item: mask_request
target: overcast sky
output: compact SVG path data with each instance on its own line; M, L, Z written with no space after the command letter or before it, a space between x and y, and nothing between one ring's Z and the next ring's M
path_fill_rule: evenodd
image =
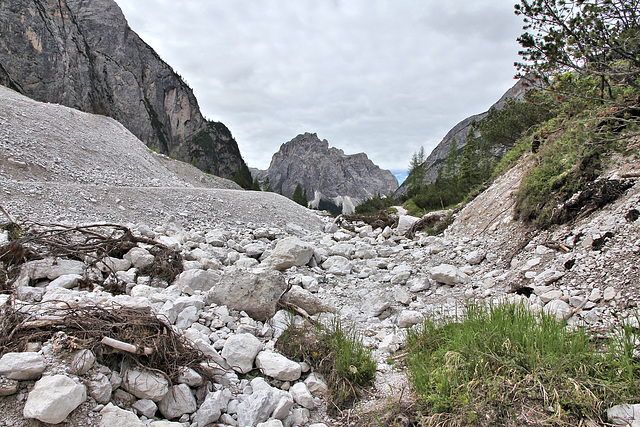
M468 116L485 111L512 85L519 48L516 39L522 32L522 22L513 12L514 0L124 0L117 0L131 27L192 86L205 117L227 124L238 143L243 157L250 167L266 169L279 146L303 132L312 132L349 154L365 152L374 163L393 172L405 171L412 155L422 145L428 154L455 124Z

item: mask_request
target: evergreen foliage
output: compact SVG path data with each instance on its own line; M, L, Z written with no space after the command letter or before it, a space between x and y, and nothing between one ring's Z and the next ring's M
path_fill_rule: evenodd
M254 178L251 188L251 190L256 191L261 191L261 188L257 178Z
M292 198L293 201L301 205L306 207L308 206L308 202L305 189L304 192L300 183L298 183L294 191Z
M380 193L376 193L372 198L368 199L359 205L355 209L355 213L359 215L373 215L377 214L381 211L386 211L397 202L391 197L382 197Z
M603 155L613 149L624 149L625 141L640 134L640 17L637 1L629 0L587 1L558 1L538 0L531 2L523 0L515 11L525 17L528 31L518 39L523 48L520 53L526 62L518 65L521 71L532 74L548 86L543 95L553 99L559 106L558 118L546 122L534 141L541 146L534 159L534 165L524 178L517 195L516 212L520 219L544 228L552 224L570 219L571 215L558 214L559 208L575 194L587 188L599 176Z
M249 170L249 168L244 165L234 173L234 181L244 189L251 189L253 184L253 179Z
M493 176L495 168L504 153L514 146L518 140L532 131L536 125L549 119L555 115L557 107L548 97L538 95L534 92L529 92L524 103L512 99L507 101L502 109L491 109L485 118L472 124L465 146L460 149L454 139L446 157L440 168L438 176L434 183L426 185L421 181L413 181L407 193L411 205L416 207L422 212L446 208L461 202ZM415 166L413 170L421 170Z
M267 177L263 185L263 191L272 192L274 192L274 190L271 185L269 177Z

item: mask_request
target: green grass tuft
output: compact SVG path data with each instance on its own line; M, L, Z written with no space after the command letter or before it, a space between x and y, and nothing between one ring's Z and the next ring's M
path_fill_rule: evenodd
M517 420L522 424L556 424L577 425L582 420L604 421L604 409L617 403L638 402L640 364L633 354L638 331L628 326L621 328L604 347L590 337L584 329L570 330L553 316L533 313L522 305L505 304L490 307L470 303L461 318L439 321L427 320L422 327L409 333L407 364L413 384L426 415L447 418L445 425L498 425Z
M361 390L371 385L375 378L377 365L372 358L369 350L365 348L359 335L352 329L345 329L337 318L327 327L301 328L291 325L277 341L276 348L284 355L294 360L306 362L326 378L330 393L330 398L336 408L342 409L351 406L357 399Z

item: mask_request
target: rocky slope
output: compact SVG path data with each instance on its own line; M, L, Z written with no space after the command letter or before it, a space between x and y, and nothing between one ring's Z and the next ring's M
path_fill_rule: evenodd
M438 145L434 148L425 161L425 184L433 183L437 178L440 169L454 141L460 151L466 144L466 139L473 122L481 120L487 116L488 111L482 113L466 118L454 126L444 137ZM521 78L515 85L502 95L498 101L492 105L490 109L494 108L499 109L510 99L517 99L522 100L526 90L526 85ZM400 186L397 194L401 195L406 193L407 189L406 184Z
M74 222L109 221L126 223L143 221L151 226L161 225L168 217L187 218L195 224L246 221L256 224L279 224L283 226L317 228L320 223L316 216L284 197L273 193L240 191L234 182L207 174L190 165L153 152L119 123L110 118L80 112L67 107L36 102L0 85L0 205L20 218L35 218L49 222L69 221ZM134 203L137 207L131 210L129 203Z
M364 153L347 155L341 150L330 146L326 140L320 140L316 134L304 133L282 145L280 149L273 157L269 168L265 171L255 171L254 175L264 182L268 178L273 190L289 197L293 195L295 188L299 184L306 190L311 207L318 208L323 201L340 207L343 213L352 213L358 204L376 194L389 195L398 188L398 181L390 171L382 170L370 161Z
M3 31L0 47L0 83L16 90L36 100L61 104L84 111L114 117L148 146L189 163L193 162L203 171L231 179L237 170L246 167L231 133L223 124L206 120L200 112L197 101L188 85L131 29L117 4L111 0L8 0L0 3L0 27Z

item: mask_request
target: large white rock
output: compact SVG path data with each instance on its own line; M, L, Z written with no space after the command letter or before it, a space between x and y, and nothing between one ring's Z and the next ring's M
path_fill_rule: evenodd
M313 255L314 251L313 247L308 243L294 237L291 237L280 240L270 255L265 261L266 264L277 270L285 270L294 266L302 266L307 264Z
M153 255L147 250L143 248L138 247L134 247L126 254L122 257L127 260L131 263L133 267L138 268L144 268L152 265L155 259L154 255Z
M328 273L333 274L340 276L344 276L350 274L352 270L352 265L350 261L346 258L342 256L338 255L334 255L327 258L327 260L322 263L322 268L328 271Z
M465 259L469 264L474 265L480 264L484 259L487 253L483 250L475 250L470 252L465 255L464 256Z
M405 264L402 264L395 267L391 272L392 277L390 282L395 285L402 285L406 284L412 273L411 267Z
M268 420L278 404L274 402L275 398L274 393L270 390L262 389L264 390L254 391L251 395L247 397L239 404L237 413L238 417L238 425L243 426L254 426L261 422Z
M204 384L204 380L201 375L194 370L188 367L182 367L180 371L179 375L177 379L179 383L185 384L191 387L199 387Z
M34 418L46 423L55 424L61 423L75 409L87 399L85 386L79 384L70 378L64 375L53 375L44 377L37 381L28 396L23 412L24 418Z
M95 399L97 403L105 404L109 402L113 391L111 382L107 376L101 373L97 373L96 375L92 376L90 380L86 384L88 388L90 396Z
M48 258L43 260L37 260L28 262L22 266L20 275L16 282L16 286L28 286L33 281L46 278L50 280L53 280L63 275L73 274L83 276L87 267L82 261Z
M198 426L205 426L218 421L222 413L226 411L230 400L232 396L229 389L223 389L212 393L208 393L204 401L200 406L195 416L195 420Z
M0 360L0 375L1 375L9 379L20 380L31 380L40 378L46 367L45 359L41 354L34 352L18 352L16 353L6 353Z
M180 384L172 387L163 399L158 404L158 408L164 417L168 419L172 419L180 417L185 414L190 414L196 411L197 407L195 398L192 394L190 388L185 384Z
M285 303L289 303L303 309L308 315L314 315L322 311L327 311L327 307L323 304L321 300L309 291L297 285L293 285L289 291L282 296L281 301Z
M208 304L213 303L226 306L239 311L244 311L255 320L265 321L271 318L276 312L276 306L281 297L288 288L282 273L268 269L255 269L250 271L229 266L223 273L218 284L206 293L205 299Z
M66 274L61 276L60 276L48 284L47 286L55 287L59 287L67 289L71 289L77 286L79 281L82 280L83 276L76 274Z
M304 381L307 387L312 394L327 395L329 391L327 384L323 377L319 374L315 373L311 373Z
M101 416L99 427L144 427L144 425L134 413L122 409L109 402L100 412Z
M399 217L397 229L397 233L402 235L404 234L411 229L411 228L420 218L408 215L400 215Z
M283 381L294 381L300 378L301 374L301 368L299 363L289 360L285 356L266 350L268 351L263 351L258 354L255 361L256 365L265 375Z
M134 402L130 407L138 412L137 413L148 418L154 418L159 406L154 402L148 399L141 399Z
M165 397L169 390L169 385L167 379L162 375L152 372L132 368L126 370L123 375L122 387L127 391L140 399L149 399L155 402L159 402Z
M289 414L294 405L294 400L292 396L288 393L284 393L280 398L271 416L272 418L280 420L284 420Z
M82 349L75 353L71 365L71 372L77 375L83 375L91 369L95 362L96 358L94 354L91 350L87 349Z
M233 335L226 340L221 355L233 369L237 372L244 374L252 370L255 358L262 349L263 345L255 336L246 333Z
M419 323L423 321L424 317L420 312L411 310L403 310L398 317L397 323L399 328L405 328L410 327Z
M315 403L313 397L306 384L301 382L295 384L291 387L290 392L295 402L304 407L311 410L315 408Z
M431 278L437 282L453 286L457 284L465 283L470 279L467 275L454 266L449 264L443 264L436 267L430 269L429 273Z
M543 310L545 314L554 315L559 321L564 320L569 318L573 312L573 310L570 305L566 302L562 300L553 300L548 303L544 306Z
M118 258L110 257L104 257L100 262L96 263L96 267L103 272L108 272L115 271L113 272L123 271L127 271L131 266L131 262L127 260Z
M220 274L211 270L192 269L184 271L178 276L174 282L182 292L185 288L190 288L191 290L205 292L215 286L220 279Z
M612 407L607 410L607 416L612 423L617 426L640 427L640 404L623 404Z

